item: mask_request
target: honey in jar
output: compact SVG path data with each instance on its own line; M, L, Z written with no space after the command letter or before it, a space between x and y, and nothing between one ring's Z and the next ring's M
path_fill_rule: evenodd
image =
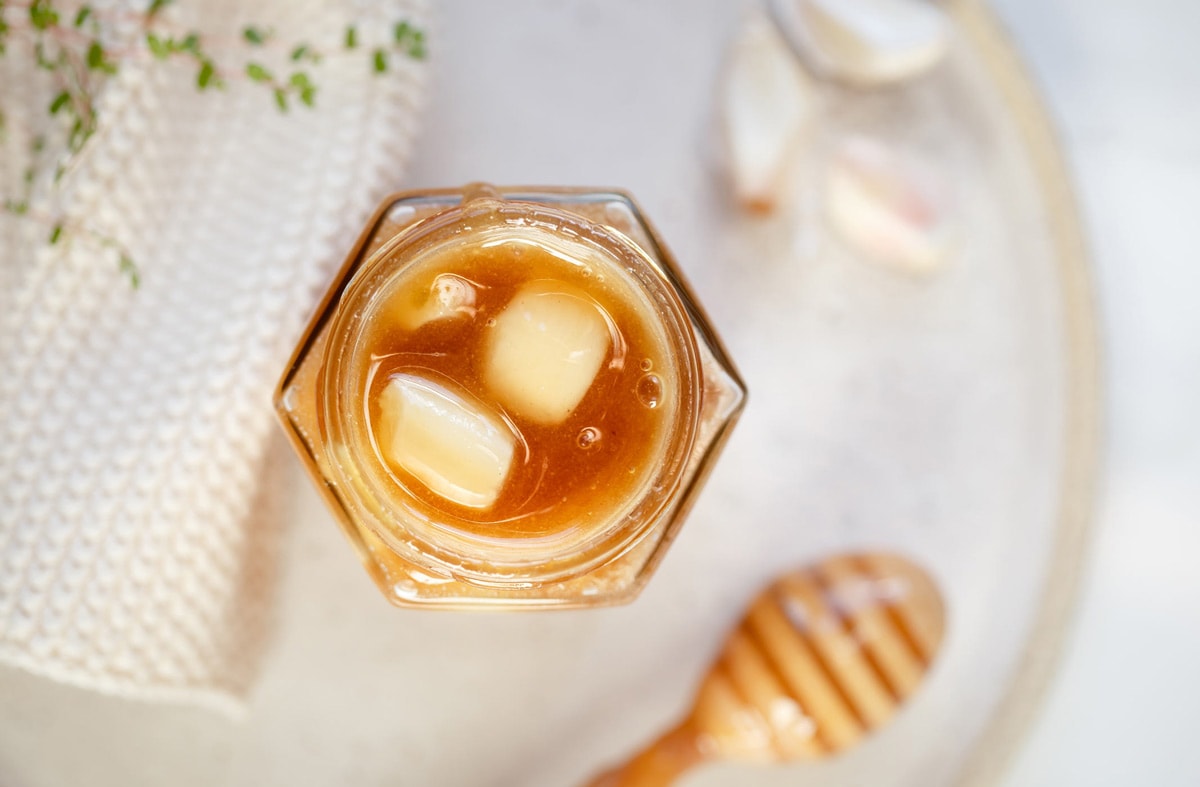
M548 191L535 198L476 185L463 193L391 199L381 210L335 284L281 384L277 402L283 421L376 580L396 603L555 605L611 603L632 597L654 568L743 400L743 387L686 288L625 195Z

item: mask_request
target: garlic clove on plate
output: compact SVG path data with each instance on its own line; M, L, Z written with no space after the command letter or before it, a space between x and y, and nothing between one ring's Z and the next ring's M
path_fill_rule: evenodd
M790 164L817 112L817 94L811 80L771 21L760 12L747 17L730 48L720 89L719 108L727 161L736 200L748 209L764 213L772 211L788 195Z
M864 137L850 137L841 144L830 160L825 185L825 214L832 228L850 248L871 261L907 273L929 273L941 266L947 255L951 233L946 203L932 175L878 142Z
M894 83L915 77L930 69L944 58L949 49L950 25L946 14L927 0L775 0L775 11L794 36L806 59L818 70L835 79L866 87Z

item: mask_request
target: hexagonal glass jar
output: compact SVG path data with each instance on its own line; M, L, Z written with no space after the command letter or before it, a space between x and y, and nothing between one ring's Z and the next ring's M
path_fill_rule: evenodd
M629 602L644 586L675 536L743 406L745 386L675 263L629 194L614 190L472 185L465 188L400 193L387 198L376 211L326 293L283 374L274 404L290 440L376 584L391 602L402 606L469 607L579 607ZM450 504L444 517L405 491L421 485L391 466L372 430L371 388L356 358L377 357L366 339L390 298L403 291L406 274L439 249L487 248L504 243L535 243L575 265L588 254L638 297L658 336L665 338L674 402L657 448L636 473L637 483L600 507L594 519L534 535L488 532L455 526L461 513ZM571 510L592 512L591 503Z

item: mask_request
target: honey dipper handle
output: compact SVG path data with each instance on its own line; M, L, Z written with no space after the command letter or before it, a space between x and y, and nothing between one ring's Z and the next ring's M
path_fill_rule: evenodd
M689 719L664 734L621 766L605 772L588 783L588 787L667 787L686 771L706 759L705 754L700 750L697 731Z

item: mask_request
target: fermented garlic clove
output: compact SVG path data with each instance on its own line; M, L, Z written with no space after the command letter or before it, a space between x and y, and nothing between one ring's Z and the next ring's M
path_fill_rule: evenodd
M831 158L826 184L825 207L830 225L849 247L869 260L910 273L928 273L940 266L948 252L950 232L945 206L930 175L921 171L913 162L906 162L878 142L855 136L845 141Z
M411 475L435 493L452 502L469 508L487 509L496 501L507 477L514 457L515 438L507 423L481 405L437 382L412 374L402 373L391 376L378 399L380 417L375 434L380 449L390 465Z
M466 279L453 274L446 273L437 276L426 291L418 291L416 300L404 299L393 308L392 312L399 325L406 331L412 331L432 321L457 317L468 317L474 315L476 296L474 285Z
M821 70L834 78L865 86L893 83L914 77L931 68L944 57L949 47L949 22L944 12L926 0L779 0L779 5L790 4L793 29L808 58Z
M772 23L761 14L755 13L747 17L730 49L719 100L728 163L736 199L747 208L761 212L772 211L787 195L790 163L816 114L816 95L810 80Z
M564 421L584 397L608 353L611 340L608 324L598 304L585 293L561 282L535 281L522 288L496 318L487 346L484 375L487 384L500 402L512 412L541 424L555 424Z

